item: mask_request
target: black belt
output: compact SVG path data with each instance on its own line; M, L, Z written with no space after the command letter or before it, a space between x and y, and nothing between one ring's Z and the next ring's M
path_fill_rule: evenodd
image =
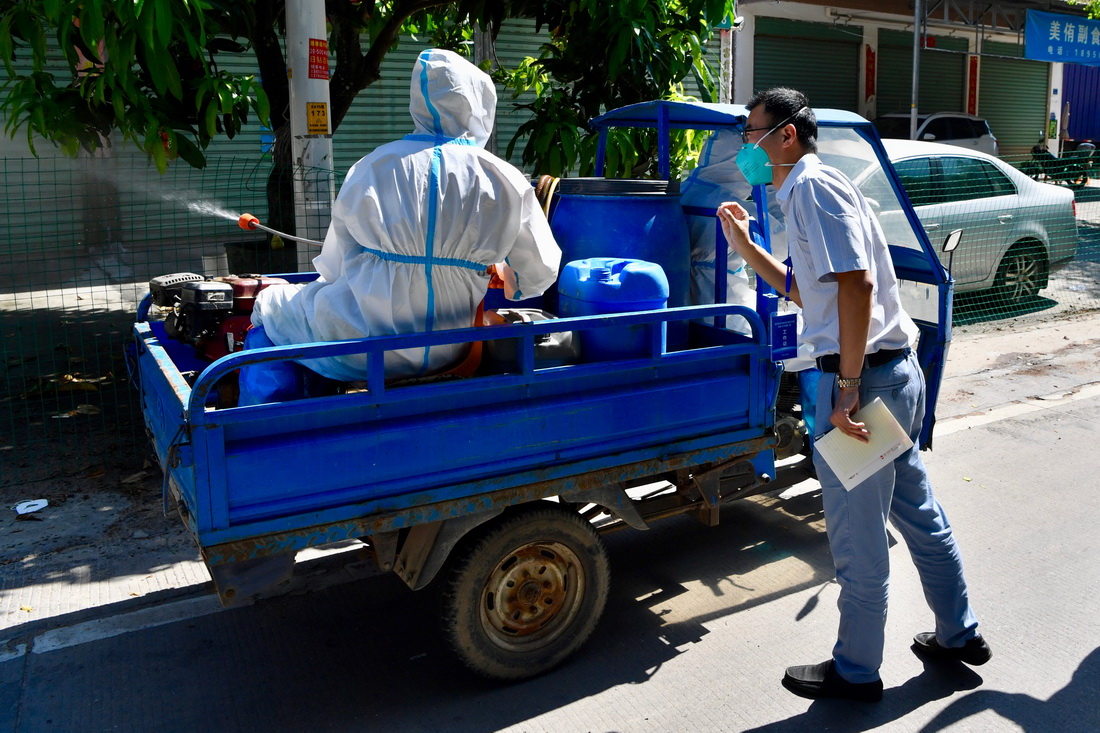
M874 353L865 356L863 363L863 368L871 368L883 365L904 356L910 351L907 347L900 349L881 349ZM815 359L819 370L826 373L838 373L840 369L840 356L836 354L828 354Z

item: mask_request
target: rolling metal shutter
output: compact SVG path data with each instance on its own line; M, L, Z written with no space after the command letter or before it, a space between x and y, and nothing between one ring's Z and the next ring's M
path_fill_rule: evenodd
M978 114L987 119L993 133L998 138L1001 157L1011 160L1026 156L1041 137L1045 137L1049 89L1049 67L1047 63L1020 59L983 56L981 63ZM1001 56L1021 56L1022 48L1014 44L987 41L983 45L983 53Z
M962 51L957 54L923 48L920 55L920 82L918 100L918 112L924 113L965 111L965 79L967 39L934 36L935 47L947 51ZM897 112L909 112L911 101L913 35L909 32L881 29L879 33L879 59L877 79L877 99L876 110L879 115Z
M860 26L837 27L833 25L764 17L758 17L756 21L753 88L758 91L778 86L794 87L806 94L812 106L857 111L860 91L859 58L863 32Z

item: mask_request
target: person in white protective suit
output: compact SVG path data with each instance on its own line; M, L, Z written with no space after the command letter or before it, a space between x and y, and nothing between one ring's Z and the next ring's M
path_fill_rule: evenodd
M742 146L740 134L729 130L721 130L711 133L701 152L697 166L680 185L682 206L715 209L725 201L737 201L749 208L747 200L752 190L735 163L737 153ZM691 242L691 274L690 293L692 305L715 303L716 253L716 218L711 216L689 214L687 218ZM727 252L727 279L726 302L755 308L756 296L744 267L744 260L722 240L721 245ZM750 331L747 321L739 316L729 316L726 320L726 327L746 334Z
M701 151L698 163L681 185L681 202L684 207L715 208L725 201L736 201L752 212L756 211L755 204L749 201L752 189L735 163L743 144L740 132L729 130L715 130L708 138ZM713 304L715 284L716 218L688 215L691 244L692 279L690 288L692 304ZM730 248L727 257L727 284L726 301L756 309L756 295L742 258ZM768 205L771 248L774 256L782 261L786 256L786 228L782 210L774 199L774 190L768 190ZM786 371L799 371L815 366L814 361L800 352L800 356L784 361ZM744 318L730 315L727 319L727 328L748 334L750 328ZM801 322L801 313L794 303L782 303L781 308L796 312ZM723 237L722 246L727 247Z
M320 255L313 261L321 279L303 286L271 286L258 295L252 318L275 346L470 327L486 292L491 264L503 278L507 297L515 301L540 294L557 278L561 254L529 181L518 169L484 149L495 122L496 90L489 76L450 50L430 49L420 53L412 72L410 110L416 129L411 135L379 147L350 168L333 208L331 222ZM465 344L386 352L386 377L416 376L443 371L465 356ZM325 377L345 382L366 379L366 357L359 355L308 360L305 364Z
M740 132L722 129L712 132L701 151L698 163L681 185L682 206L715 209L726 201L737 201L749 211L756 213L756 204L748 200L752 194L752 188L736 164L737 156L744 144ZM690 291L693 304L713 304L715 287L716 217L687 215L691 241L692 277ZM721 245L727 252L727 284L726 301L756 309L756 295L741 256L728 246L723 235ZM798 356L783 361L785 371L798 373L803 395L803 414L812 430L813 420L812 399L818 373L808 345L800 341ZM775 199L775 189L767 189L771 250L778 260L787 258L787 243L785 219L782 210ZM726 328L747 334L751 331L748 322L740 316L727 316ZM782 302L779 309L797 313L799 333L802 326L802 311L792 302Z

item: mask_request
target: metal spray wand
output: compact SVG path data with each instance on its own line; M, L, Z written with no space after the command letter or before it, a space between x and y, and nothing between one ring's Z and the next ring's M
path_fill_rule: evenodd
M323 246L323 242L295 236L275 230L260 223L257 217L248 213L244 213L239 218L238 223L241 228L247 231L260 229L286 239L303 242L317 246Z

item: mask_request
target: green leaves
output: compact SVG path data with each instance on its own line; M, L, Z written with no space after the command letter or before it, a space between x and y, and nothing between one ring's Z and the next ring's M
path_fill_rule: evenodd
M207 26L241 28L253 9L253 0L217 4L203 0L25 0L0 4L0 53L8 76L0 101L9 134L25 129L30 141L40 137L51 141L67 154L74 155L81 149L95 150L113 130L142 149L161 172L177 157L194 166L206 165L202 152L216 136L237 134L253 112L267 121L271 106L255 77L211 70L211 60L219 47L207 44ZM67 72L57 72L56 58L68 65ZM28 56L33 63L30 74L24 68ZM13 64L17 55L24 65ZM232 44L224 36L217 40Z
M25 129L29 137L50 139L67 152L96 148L111 130L142 149L162 171L176 156L190 165L205 165L202 152L216 136L235 136L252 115L271 126L272 102L256 77L222 71L216 63L218 50L229 50L238 38L255 49L279 117L288 105L278 44L268 34L281 24L282 3L259 0L8 0L0 3L0 55L9 76L0 101L10 134ZM707 95L714 86L701 54L711 24L733 11L733 0L459 0L429 7L399 0L326 3L344 98L377 78L382 52L390 50L394 26L424 42L458 48L469 44L475 24L492 30L505 16L535 14L538 24L550 37L537 56L493 74L533 116L508 146L512 149L524 141L524 160L535 169L554 173L592 170L596 144L586 122L607 109L657 98L671 98L689 75L700 81ZM613 137L608 148L609 174L628 175L654 170L653 137L636 134ZM674 165L689 165L693 141L674 143ZM67 73L45 74L49 49L69 63ZM82 69L77 49L92 64Z
M84 11L78 16L80 33L86 47L94 52L104 36L104 19L101 13L99 0L89 0Z
M171 0L155 0L156 35L160 44L167 46L172 39L172 5Z
M179 157L191 166L200 169L206 167L206 160L200 148L193 143L187 136L177 136L176 141Z
M587 121L612 108L655 99L682 98L682 83L689 77L698 82L704 99L715 97L714 81L702 54L712 25L734 11L734 0L550 0L538 6L538 22L551 33L538 58L525 58L515 70L498 74L498 79L511 89L514 97L530 100L518 105L533 112L533 120L519 129L508 147L510 151L525 139L523 162L534 167L534 173L593 170L596 140L587 130ZM607 141L606 172L608 176L656 174L656 138L650 134L613 131ZM689 135L677 134L673 142L673 176L691 165L700 142Z
M1100 0L1066 0L1071 5L1084 6L1090 18L1095 19L1100 19Z
M270 114L270 103L267 94L261 86L257 85L253 87L256 96L253 105L257 113L259 121L266 127L271 127Z

